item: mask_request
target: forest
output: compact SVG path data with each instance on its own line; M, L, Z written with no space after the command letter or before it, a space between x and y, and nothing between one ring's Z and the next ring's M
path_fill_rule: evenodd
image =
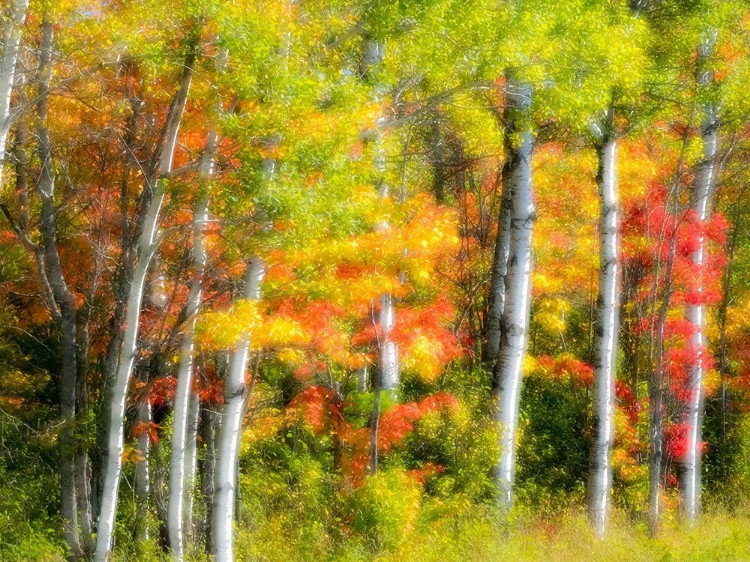
M539 561L750 561L750 95L750 0L1 0L0 31L0 560L7 561Z

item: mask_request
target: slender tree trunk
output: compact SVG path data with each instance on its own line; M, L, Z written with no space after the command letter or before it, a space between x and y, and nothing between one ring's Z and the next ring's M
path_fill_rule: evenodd
M379 318L380 327L379 350L380 385L382 390L395 392L400 383L400 371L398 345L392 340L391 334L396 318L396 311L393 296L389 293L384 293L380 299L381 308ZM377 102L381 102L384 95L382 86L378 85L376 76L377 68L382 64L385 46L383 42L368 40L365 45L364 59L365 69L365 75L372 77L375 81L375 96ZM386 198L389 194L389 187L385 178L386 162L383 144L383 135L379 129L386 119L384 115L380 117L375 135L375 156L373 164L379 197ZM386 230L390 227L386 221L375 226L377 230Z
M200 402L200 398L197 392L193 391L190 398L185 456L186 460L184 502L184 521L183 525L186 542L194 540L195 532L195 526L193 518L194 494L196 478L197 462L197 442L201 411Z
M130 289L127 308L125 337L118 368L118 372L109 414L109 434L107 452L107 460L104 470L101 505L99 514L96 553L95 560L103 562L107 560L111 547L122 462L122 456L124 444L124 428L127 393L137 349L137 336L140 311L148 265L152 257L158 228L158 213L164 193L162 183L158 182L154 195L159 204L149 208L149 217L142 242L142 249Z
M357 391L360 393L366 393L368 389L368 381L369 383L368 370L369 370L367 365L356 370L357 380Z
M664 456L663 452L664 382L664 342L667 306L663 306L659 314L655 334L655 365L650 382L649 401L649 444L650 448L649 465L649 502L648 517L649 535L653 537L658 534L661 518L661 475Z
M693 326L694 330L689 340L689 348L695 355L688 371L688 396L686 409L687 441L687 448L681 472L682 510L684 518L692 525L700 509L701 499L701 476L700 471L701 449L701 430L704 399L704 363L707 351L705 332L705 305L700 302L687 306L686 317ZM698 164L692 190L692 209L698 222L702 225L709 219L709 201L714 181L718 143L717 136L718 123L716 107L709 105L701 128L701 135L703 147L703 160ZM706 261L706 250L705 237L701 234L698 238L698 246L691 256L691 260L697 271L698 282L697 291L699 295L703 293L703 271ZM700 67L705 66L712 49L712 42L706 42L699 47L697 60ZM711 72L704 68L699 68L697 79L699 88L708 86L711 80Z
M601 125L602 134L597 147L599 166L597 177L600 200L600 222L599 226L600 248L599 291L597 304L593 362L595 371L593 394L593 430L589 462L589 470L587 488L587 504L590 520L598 536L603 537L608 516L612 481L611 450L614 434L614 422L618 319L620 304L619 277L620 273L619 252L619 199L617 187L616 156L616 139L614 129L614 107L609 108L605 122Z
M193 227L194 233L192 253L193 261L193 269L188 298L185 308L186 325L185 332L182 337L177 385L175 396L169 495L168 524L170 546L174 560L182 560L184 553L184 537L183 524L185 517L184 500L188 492L186 475L191 461L187 456L188 448L195 449L194 442L190 445L189 432L190 402L192 392L195 343L194 339L196 320L201 300L203 278L207 260L205 246L204 233L208 218L208 197L205 193L200 199L196 208ZM203 172L206 178L211 177L213 166L213 153L204 160ZM207 146L211 147L211 153L216 143L216 133L210 133Z
M217 424L218 416L216 410L217 406L212 404L203 408L201 414L201 432L202 442L205 449L202 467L202 479L201 484L205 515L203 530L205 538L205 548L207 552L213 552L215 548L213 538L213 514L215 495L216 451Z
M509 255L505 283L505 303L502 319L500 348L494 372L497 383L496 398L496 420L499 426L501 455L495 474L499 503L506 512L512 505L512 489L515 475L516 437L520 399L523 361L526 353L531 294L531 241L536 212L533 200L531 163L533 144L531 131L528 123L532 92L530 86L518 82L509 74L506 81L506 134L512 138L521 137L513 145L508 174L511 204Z
M661 500L662 478L664 463L664 434L663 430L664 416L665 352L665 333L667 318L672 296L672 280L673 268L676 251L676 233L673 227L666 263L663 298L657 314L654 335L654 354L653 369L649 383L649 445L650 449L649 464L649 500L648 519L649 535L653 537L657 535L660 527L661 519ZM674 228L677 223L675 210Z
M380 345L381 347L379 356L380 360L380 386L381 390L390 391L394 393L400 382L400 374L398 352L397 344L392 339L392 331L394 327L396 310L392 293L382 294L380 299L381 303L380 317L381 339Z
M83 554L80 545L77 510L75 432L75 337L70 335L71 331L75 335L75 311L69 311L70 304L66 304L63 308L62 314L63 320L61 326L62 338L61 361L61 427L59 440L60 450L61 515L63 522L63 535L75 557L79 557Z
M664 435L663 428L665 408L665 380L668 373L665 362L666 332L666 324L673 293L674 264L677 248L677 230L679 219L680 188L689 136L687 132L683 135L681 151L677 163L673 183L665 201L665 217L662 223L656 254L657 259L653 271L653 294L649 309L649 317L654 324L650 334L648 356L650 362L649 391L649 479L648 522L649 536L654 537L658 534L661 522L661 489L666 477L666 466L664 454ZM660 256L665 233L669 236L667 256L664 265L664 278L663 285L659 285L659 277L662 267ZM671 227L667 226L666 220L671 220ZM661 300L657 309L660 293Z
M485 365L494 367L499 353L501 337L501 324L505 301L505 278L507 271L510 238L511 202L510 174L514 150L511 137L507 134L504 140L505 150L505 161L502 172L501 200L498 221L498 228L492 266L488 313L486 325L486 345L484 349L484 357Z
M16 175L15 188L18 202L19 212L18 220L14 220L8 208L0 200L0 208L23 246L34 259L41 289L41 297L55 323L59 325L61 321L61 316L47 272L45 254L42 244L34 243L30 236L31 217L29 200L29 156L26 149L27 135L24 127L19 127L17 131L14 148L15 168Z
M138 405L137 419L140 429L138 440L139 458L136 462L135 471L135 495L137 499L135 533L135 539L140 542L149 539L149 503L151 490L150 473L150 434L152 422L152 408L150 399L147 392L141 399Z
M29 0L11 0L10 18L2 29L2 53L0 57L0 186L2 186L3 171L6 155L7 137L11 126L10 109L20 42Z
M744 190L738 194L738 198L734 204L737 211L731 219L731 233L728 238L725 249L726 260L726 267L723 273L722 286L722 300L718 311L719 333L719 358L718 367L721 379L721 383L719 399L720 411L720 439L719 462L719 481L726 482L728 478L727 455L727 428L728 386L728 376L730 372L728 352L727 316L730 303L734 300L733 281L735 254L739 235L743 228L739 203L745 195Z
M374 397L373 406L369 423L370 427L370 440L369 445L370 453L369 458L370 464L369 468L371 477L378 473L379 465L379 453L378 449L379 433L379 428L381 413L382 385L380 372L376 372L373 377Z
M236 349L231 357L225 385L225 402L221 416L221 422L219 426L216 477L215 481L213 517L214 531L213 537L216 562L234 562L233 549L233 524L234 500L236 484L236 466L246 386L245 382L249 353L250 338L248 334L239 341ZM260 287L264 274L264 265L260 257L254 256L248 261L243 298L251 300L260 300Z
M81 526L84 557L89 558L93 553L94 542L93 529L93 514L91 500L91 469L89 461L89 449L87 443L79 445L76 452L78 504L81 516ZM88 372L90 337L88 327L88 323L90 319L91 307L87 305L86 311L83 315L80 308L78 318L77 349L77 372L76 410L77 422L86 429L87 437L90 429L88 425L89 404L88 381Z
M236 504L240 494L238 487L239 440L241 435L241 428L247 406L246 375L249 356L250 334L238 341L237 347L230 356L225 382L225 401L217 433L218 444L214 488L214 501L212 513L212 538L216 562L233 562L233 523L235 514L240 515L240 510ZM261 286L265 273L265 264L258 255L251 257L247 263L242 295L245 300L259 301L261 297ZM273 158L265 158L262 162L262 172L265 179L270 180L277 171L277 160ZM280 135L273 135L266 141L269 146L278 146L281 140ZM253 388L256 381L255 375L252 380ZM258 219L262 221L262 210Z
M392 293L385 293L380 296L380 309L378 317L379 330L377 342L378 346L378 368L372 377L372 385L374 392L374 402L370 418L370 474L374 475L378 472L379 456L377 445L381 412L382 391L390 392L394 397L400 382L400 371L398 347L392 339L392 331L397 316ZM368 38L364 46L362 76L373 81L376 102L382 102L385 93L378 81L377 72L384 59L385 43ZM377 190L380 197L385 199L389 194L389 187L385 178L386 164L382 133L379 128L387 120L383 114L378 120L373 140L375 151L373 165ZM389 222L385 221L375 225L375 230L384 231L389 228ZM358 387L364 388L366 384L365 371Z
M88 558L93 552L93 522L90 499L91 499L91 474L88 455L86 451L82 451L76 456L77 474L77 478L76 483L78 495L77 501L80 507L81 517L81 529L83 536L83 552L84 558Z
M39 92L40 100L37 105L37 137L38 151L41 167L38 185L38 190L41 200L41 218L40 229L47 274L60 315L61 355L60 376L61 402L60 459L61 508L64 537L75 557L82 555L79 537L77 510L75 432L76 391L78 375L77 368L77 309L76 298L69 289L64 276L58 250L57 229L54 188L55 184L51 145L47 126L49 85L52 71L51 65L53 49L54 27L46 16L42 24L42 36L39 51Z
M124 141L124 164L120 184L120 225L121 235L119 264L113 281L115 306L110 323L109 337L103 363L101 389L97 413L96 453L94 458L92 480L92 505L94 514L100 513L104 469L107 459L109 428L109 414L112 403L114 388L116 384L118 363L123 339L127 299L134 269L130 214L130 171L137 163L134 156L138 134L138 117L141 105L134 92L129 91L131 113L126 122L126 135ZM124 70L129 89L131 88L132 64L126 64ZM145 215L140 216L145 220Z
M168 523L170 546L175 560L182 560L184 554L185 526L192 527L193 482L195 473L197 428L200 404L197 396L192 389L196 318L201 304L203 279L207 262L205 243L205 230L208 219L208 192L201 195L196 208L193 223L194 235L192 253L193 269L188 298L185 308L186 329L181 342L180 363L174 409L174 422L170 476ZM218 140L218 134L212 127L207 134L206 147L200 167L202 179L208 181L213 177ZM223 71L226 66L227 51L222 48L217 63L218 70ZM217 102L217 118L222 106Z
M168 499L167 495L168 489L168 467L165 461L165 456L166 442L161 439L152 444L150 458L149 458L152 469L151 488L151 498L158 521L158 543L161 549L165 554L169 552L169 542L167 523ZM156 423L160 420L155 419Z
M106 562L111 550L124 443L124 427L127 391L131 377L137 348L141 304L144 296L145 281L150 262L158 247L159 214L164 197L164 182L161 177L171 171L180 122L184 111L192 78L196 52L192 47L186 58L178 91L173 98L163 131L158 165L154 173L149 174L149 178L157 178L151 196L146 198L145 217L136 252L137 260L127 300L125 320L125 330L109 412L109 433L104 473L95 558L99 562Z

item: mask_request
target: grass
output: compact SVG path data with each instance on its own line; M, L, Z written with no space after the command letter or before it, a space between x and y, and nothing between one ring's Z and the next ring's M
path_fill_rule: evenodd
M436 528L419 537L402 551L374 557L378 562L453 562L488 562L492 561L545 562L647 562L688 561L693 562L726 561L750 561L750 520L746 517L730 517L720 514L704 516L692 529L673 522L666 523L657 539L649 539L644 525L634 525L617 518L609 527L605 541L595 538L583 516L564 516L555 521L528 521L505 533L487 519L463 522L447 533Z
M731 515L721 512L703 515L692 528L673 520L665 521L657 538L649 539L645 524L629 522L622 514L614 514L604 540L597 539L590 529L586 517L579 513L570 513L550 519L522 518L504 529L490 518L481 515L434 521L430 524L405 533L390 544L398 545L379 552L354 538L337 542L323 536L294 536L278 528L274 531L264 525L251 532L242 530L238 547L238 560L273 562L307 562L322 560L341 562L369 561L380 562L666 562L733 562L750 561L750 511Z
M245 523L238 531L235 548L237 561L253 562L507 562L750 562L750 509L730 514L718 510L702 516L694 526L689 527L674 519L665 520L658 538L649 539L645 524L628 521L622 513L614 513L604 540L597 539L590 529L586 517L579 512L570 512L553 517L539 518L520 516L513 523L501 525L481 512L458 517L452 516L418 522L389 536L380 549L360 535L334 537L323 525L301 520L295 526L295 516ZM170 560L153 541L139 547L120 543L114 558L117 562ZM64 561L60 550L27 544L13 554L9 551L4 552L3 561ZM186 558L191 562L210 562L210 556L197 553Z

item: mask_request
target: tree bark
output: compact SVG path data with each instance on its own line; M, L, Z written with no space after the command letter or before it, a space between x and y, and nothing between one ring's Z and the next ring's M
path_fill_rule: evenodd
M400 375L398 351L397 345L392 339L392 331L394 327L396 310L392 293L382 294L380 299L381 305L380 316L379 314L381 332L380 349L380 389L386 391L390 391L395 394L400 382Z
M218 414L216 410L217 406L212 404L203 408L201 412L201 436L203 445L205 449L201 472L202 476L201 484L205 515L203 530L205 537L205 548L207 552L213 552L215 548L213 538L213 512L215 500L216 449L217 428ZM219 373L221 363L226 363L222 357L216 359L216 369ZM225 375L219 378L226 379Z
M380 389L386 391L390 391L394 394L400 383L400 371L398 346L391 338L392 329L395 323L396 315L395 303L392 294L384 293L380 298L381 307L379 317L380 328L379 349ZM375 173L377 190L380 197L385 198L389 196L389 186L385 180L386 164L385 155L383 147L383 135L379 128L386 120L386 116L380 116L374 137L375 155L373 166ZM368 40L365 44L364 60L365 70L364 75L373 77L378 67L383 61L385 45L382 41ZM383 88L376 83L375 90L375 97L377 102L381 102L384 95ZM386 230L390 227L387 222L383 222L375 226L376 230Z
M195 533L195 526L193 518L194 495L197 465L197 442L201 411L200 398L197 392L191 392L188 416L187 438L185 452L186 463L185 476L183 531L185 541L190 541L194 539Z
M11 0L10 18L3 28L2 45L2 55L0 55L0 186L2 186L3 171L6 155L6 146L12 120L11 119L10 110L20 43L29 0Z
M614 128L614 107L610 106L605 119L599 128L601 135L597 142L598 164L597 182L600 200L600 218L599 227L600 249L599 292L597 301L596 326L594 337L594 347L593 430L589 461L589 470L587 486L587 506L590 519L596 533L600 538L604 535L609 509L612 479L611 452L614 435L614 422L618 319L620 304L619 217L619 199L617 185L616 158L616 140Z
M130 203L129 185L131 168L138 164L135 157L136 143L138 136L138 115L142 104L133 91L129 91L131 111L126 123L127 132L124 141L124 163L120 186L120 226L121 232L120 257L116 273L113 281L115 306L110 323L109 337L103 363L100 396L97 412L97 432L92 477L92 496L93 512L97 515L100 511L104 469L107 459L107 447L109 431L109 421L108 416L112 403L114 388L116 384L118 364L124 333L126 306L134 269L131 224L129 211ZM125 65L128 89L132 88L131 81L132 63ZM145 219L145 214L141 214L139 220Z
M501 337L501 325L505 301L505 278L507 271L510 236L511 204L510 173L514 150L510 136L506 135L504 142L505 160L502 171L501 199L499 212L497 236L493 257L487 321L486 328L486 345L484 349L484 357L485 365L494 367L499 353ZM506 115L511 111L507 108Z
M520 399L523 361L526 353L531 294L531 242L536 213L533 199L531 166L533 141L529 123L532 91L529 85L517 81L509 73L505 84L507 115L505 134L519 141L513 145L508 174L511 204L509 254L505 284L505 304L502 318L500 347L494 373L497 383L496 398L496 420L499 426L501 455L496 470L495 477L500 507L507 512L512 505L512 491L515 473L516 447L516 437Z
M194 436L189 437L189 423L193 378L193 370L195 346L195 329L197 316L201 303L203 279L207 260L205 245L205 229L208 219L208 194L201 194L196 208L193 224L194 235L192 252L193 268L188 297L185 307L186 326L181 343L177 387L175 395L170 478L168 518L169 540L173 558L182 561L184 553L184 536L183 523L186 518L184 503L189 483L186 477L191 460L187 454L189 448L195 451ZM208 136L206 153L202 167L202 172L205 178L210 178L213 170L213 161L216 142L216 132L211 132Z
M102 498L99 517L95 561L106 562L111 550L124 443L124 427L127 390L131 377L136 354L141 304L144 296L145 282L149 264L158 247L159 214L164 197L165 186L162 177L171 171L179 126L186 104L193 73L193 67L196 57L196 47L192 45L186 57L179 88L172 101L159 143L158 162L152 165L153 169L148 177L155 180L151 196L145 199L145 217L135 253L137 261L129 288L125 318L125 329L109 413L109 432L102 490ZM152 189L147 183L145 189Z
M661 505L662 471L664 464L664 434L663 430L664 412L665 356L665 333L667 318L672 296L672 275L677 243L675 230L677 222L675 210L673 221L673 225L665 268L665 278L663 296L657 315L653 339L654 353L653 369L649 383L649 445L650 449L649 464L649 479L648 520L649 534L652 538L657 535L660 527L661 519Z
M381 372L376 372L373 377L372 384L373 382L374 397L373 406L369 422L370 435L369 436L369 474L373 476L378 473L379 465L379 452L378 448L380 419L381 415L382 389Z
M648 519L649 535L653 537L658 533L661 519L661 473L664 455L663 451L664 365L664 344L666 316L669 307L663 304L659 313L655 333L655 366L651 376L649 394L649 445L650 449L649 462L649 478Z
M56 323L61 323L60 312L56 303L51 284L48 278L44 252L41 244L34 243L30 236L29 229L31 222L29 191L29 155L26 148L27 136L25 127L19 127L15 141L14 151L16 179L15 186L19 210L18 220L15 220L6 206L0 201L0 208L20 241L29 254L33 255L41 288L41 297L51 316Z
M660 247L656 252L657 259L653 272L653 297L650 305L649 318L656 322L651 331L648 356L651 366L649 381L649 475L648 526L649 534L652 538L658 534L661 522L661 491L666 465L664 461L664 435L663 428L665 404L665 379L668 374L665 363L666 325L673 292L674 265L677 248L677 229L679 221L679 213L680 187L688 141L687 128L682 140L682 146L675 171L674 180L665 202L665 217L661 227L661 237L665 232L669 233L669 244L664 269L664 281L662 286L659 285L659 275L661 270ZM660 245L665 241L660 237L656 242ZM666 220L671 220L671 227L667 228ZM661 300L656 307L661 292Z
M86 443L78 445L76 453L78 503L81 516L81 526L84 557L89 559L93 552L94 545L91 482L91 469L89 461L88 435L90 428L88 424L89 404L88 381L88 372L90 337L88 326L92 309L91 300L94 290L88 295L89 302L79 309L78 319L77 346L77 372L76 413L77 423L86 430ZM100 271L96 270L93 275L97 276Z
M151 488L150 475L150 434L152 422L152 406L147 391L138 403L137 421L140 427L140 432L137 439L140 458L136 461L135 472L135 494L137 501L135 531L135 540L140 541L146 541L149 537L148 513Z
M60 313L61 360L60 367L60 383L61 425L59 441L60 451L61 515L63 523L63 535L75 558L82 555L79 537L77 509L76 478L75 427L77 373L77 306L75 297L68 287L62 268L58 247L57 212L55 208L55 181L49 132L47 127L49 86L52 70L51 66L54 34L54 26L44 15L39 53L39 65L37 119L37 144L41 168L37 186L41 201L41 215L40 230L47 273L56 305Z
M730 304L734 299L733 283L734 275L735 258L740 233L744 230L744 223L739 203L745 196L746 191L742 188L737 195L734 204L735 212L730 220L730 231L725 246L726 265L722 277L722 299L718 309L719 339L719 349L718 368L721 379L720 396L719 394L720 422L719 466L718 476L719 480L726 482L729 476L727 461L728 446L727 437L727 420L729 395L728 380L730 373L728 351L728 312Z
M225 384L225 401L219 427L216 475L214 491L213 526L214 555L217 562L233 562L233 518L236 481L236 466L246 387L245 382L249 353L250 335L244 337L238 342L236 350L232 354ZM260 290L265 268L263 262L257 255L248 260L243 298L256 301L260 299Z
M357 382L357 392L362 393L366 393L368 389L369 380L368 371L369 370L367 365L356 370Z
M196 321L202 298L202 288L207 260L205 241L205 230L208 220L208 193L204 192L199 199L195 212L193 224L194 233L192 253L193 269L188 298L185 308L186 328L181 344L178 384L175 399L169 496L168 523L170 546L175 560L182 560L184 553L185 532L183 527L192 525L193 490L197 447L196 443L200 404L198 397L192 389ZM200 169L202 180L209 181L214 175L215 159L218 143L218 135L212 124L207 135L205 152L202 159ZM221 49L216 67L220 72L226 68L227 49ZM215 119L221 111L221 103L217 100Z
M687 344L694 355L689 368L685 421L687 428L687 449L682 465L680 488L682 492L682 514L689 523L693 523L700 509L701 497L701 430L705 392L703 381L704 377L704 362L707 352L705 330L705 305L700 303L687 305L686 318L695 328ZM692 188L692 209L698 222L702 227L709 218L709 201L715 177L715 169L718 145L717 132L718 127L717 110L712 104L705 108L705 116L701 128L701 136L703 147L703 160L698 164ZM704 67L714 45L709 41L699 46L697 60L699 67L697 78L698 88L705 88L711 82L711 72ZM703 271L706 261L706 247L704 235L698 236L698 246L691 256L691 260L697 271L698 282L697 291L699 295L703 293Z

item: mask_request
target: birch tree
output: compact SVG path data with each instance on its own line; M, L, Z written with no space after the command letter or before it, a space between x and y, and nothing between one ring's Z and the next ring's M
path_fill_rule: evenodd
M6 156L6 143L12 122L11 115L11 103L16 74L19 48L29 0L18 0L9 2L9 16L6 22L0 30L2 34L2 52L0 56L0 187L2 184L3 172Z
M204 517L202 521L202 528L205 538L205 551L214 552L213 530L214 530L213 518L215 499L215 481L217 457L216 444L218 433L218 422L220 414L217 406L212 405L201 409L200 431L203 450L201 492L203 500ZM225 354L220 354L215 363L217 372L221 372L220 379L226 379L226 365Z
M682 501L683 513L688 522L693 523L700 509L701 491L701 477L700 473L702 412L704 401L704 367L706 350L705 317L706 307L701 301L701 296L704 291L702 276L702 269L706 262L707 254L706 242L703 234L699 234L695 251L691 254L691 261L698 271L697 302L687 306L686 317L693 326L693 332L689 340L689 348L695 354L688 375L686 418L687 432L687 447L681 475ZM700 128L703 156L697 167L691 191L691 202L692 210L699 225L704 225L709 218L709 201L715 179L715 172L718 149L718 119L716 106L711 102L703 107L704 117ZM698 68L696 78L698 88L702 90L709 86L712 79L712 74L709 67L709 61L715 40L716 30L709 33L711 37L699 46L697 54Z
M136 517L136 540L145 540L149 539L148 518L148 513L150 494L151 490L149 457L151 452L151 441L150 428L152 421L152 408L150 398L147 394L139 400L137 408L137 418L140 430L138 437L138 447L140 455L135 468L135 493L138 503Z
M487 365L494 367L500 349L502 320L505 303L505 278L507 270L510 235L511 208L512 202L510 198L511 190L505 187L510 180L509 174L511 170L510 160L506 160L502 170L502 186L497 235L494 252L491 272L488 313L486 333L486 344L484 350L484 358ZM506 138L506 158L512 151L511 138Z
M378 369L371 379L374 392L374 401L370 419L370 474L376 474L378 469L378 437L381 412L382 390L394 393L400 382L400 372L398 358L398 348L391 335L395 322L396 313L394 299L392 293L383 293L380 297L378 318L379 330L377 335L378 357ZM376 102L383 103L384 87L379 82L378 75L385 53L385 41L370 38L365 41L363 57L363 77L374 81L374 97ZM373 135L374 154L373 169L379 198L387 198L389 194L389 187L385 178L386 164L383 134L381 130L388 119L383 115L379 115ZM390 228L386 220L375 225L376 230L384 231Z
M242 336L231 356L225 382L225 400L221 415L218 433L216 474L214 488L213 531L214 553L217 562L234 562L233 530L235 497L237 482L236 466L246 391L246 376L249 356L250 334ZM254 256L248 260L242 293L242 298L251 301L259 301L261 294L261 284L266 268L260 257Z
M516 436L519 410L523 362L526 352L531 296L531 241L536 214L533 198L531 165L533 141L530 125L531 85L518 80L510 70L506 75L505 91L506 109L506 132L512 143L506 158L509 162L507 176L509 180L506 189L510 189L510 232L507 271L505 278L505 302L502 319L500 348L494 371L497 389L495 394L496 408L496 421L499 426L501 455L495 474L499 503L506 512L512 506L512 491L515 469Z
M400 382L400 373L398 357L398 348L391 335L395 321L396 313L394 299L392 293L384 293L380 298L380 308L379 317L380 331L378 344L379 350L379 385L382 390L393 391L397 388ZM364 61L365 67L365 74L375 81L374 94L377 103L384 103L384 87L380 83L377 75L385 54L385 44L383 40L368 39L365 43ZM385 178L386 168L386 160L383 134L381 130L388 119L382 114L378 119L373 140L375 155L373 163L378 194L382 198L387 198L389 194L389 186ZM380 230L386 230L390 227L387 222L382 222L375 226Z
M174 406L174 414L170 476L168 523L170 542L173 556L177 560L182 560L184 549L184 531L183 526L186 519L185 500L187 495L191 494L192 477L187 477L194 469L194 457L196 432L189 424L191 413L197 430L198 413L192 414L193 408L200 407L193 397L193 376L195 345L195 332L196 320L201 301L203 278L207 260L204 232L208 221L208 193L204 192L199 197L193 221L193 243L192 252L193 270L190 282L188 298L184 311L186 325L180 347L180 360ZM201 165L201 177L209 181L213 176L215 165L214 161L218 137L214 128L207 134L206 149Z
M587 486L587 505L591 521L597 534L603 536L608 515L612 480L611 451L614 434L615 374L617 348L618 316L620 306L619 221L619 201L617 185L616 158L617 143L614 119L614 104L612 104L601 121L593 126L595 132L598 161L597 183L600 203L599 224L599 292L597 303L593 359L594 368L593 409L593 431L589 461L589 470Z
M59 325L61 340L60 373L60 411L62 427L59 440L60 454L61 512L63 523L63 534L75 557L82 555L79 536L76 489L75 440L74 432L77 377L77 309L76 298L68 286L63 271L58 246L57 212L55 206L55 176L52 149L47 123L49 108L49 94L54 44L54 26L45 13L42 25L42 33L39 51L37 122L37 138L38 154L41 165L39 180L37 186L41 202L41 220L40 227L45 266L59 316Z
M653 321L651 328L651 340L649 344L649 358L652 366L649 381L649 476L648 519L649 535L653 537L658 533L661 526L664 459L665 455L664 435L666 379L668 375L666 360L668 341L667 325L668 315L674 292L674 269L677 250L677 236L676 232L679 220L679 200L682 176L688 137L687 132L683 136L681 150L677 162L673 180L666 198L664 213L657 242L659 246L666 245L667 255L662 264L660 259L655 260L650 308Z
M135 254L137 260L129 290L126 304L125 329L118 365L116 379L109 410L108 441L105 465L103 469L103 480L95 557L97 561L106 562L112 545L118 492L122 469L122 455L124 443L124 428L127 393L137 350L140 313L148 267L161 241L159 213L165 196L166 178L171 171L180 123L187 101L193 74L193 66L197 57L197 43L189 45L182 71L179 87L173 98L163 127L153 173L148 174L145 188L151 195L145 198L144 220Z
M190 399L188 409L188 413L187 434L185 448L185 457L186 461L184 482L185 480L183 519L183 535L185 541L194 539L195 531L196 527L193 519L194 497L196 481L196 476L198 456L198 434L200 421L201 409L200 397L197 391L193 389L190 394Z

